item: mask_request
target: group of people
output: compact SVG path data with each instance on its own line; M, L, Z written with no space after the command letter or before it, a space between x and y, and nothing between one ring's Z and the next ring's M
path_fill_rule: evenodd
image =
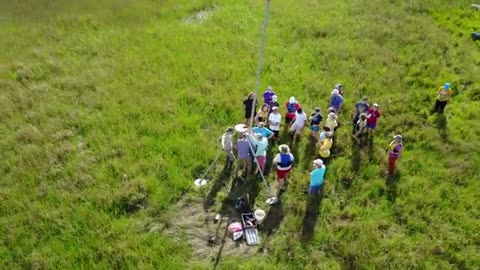
M268 86L263 95L263 103L257 112L259 100L252 91L243 102L244 108L245 126L256 126L245 130L235 144L232 143L233 128L228 128L222 138L222 146L228 157L230 163L233 164L234 158L233 150L237 150L237 164L234 175L236 178L240 169L244 172L243 176L250 175L254 164L257 164L257 172L263 176L269 145L278 143L282 124L282 118L284 117L284 131L289 133L293 141L301 135L307 125L310 130L310 137L315 140L319 157L313 161L314 168L311 173L310 190L311 195L317 194L323 186L325 172L336 131L339 127L338 116L342 109L344 102L344 90L342 84L336 84L330 94L325 120L319 107L315 108L309 117L298 100L292 96L283 104L285 111L284 116L280 112L280 104L277 96L272 87ZM366 137L373 136L381 114L377 102L370 105L367 96L355 103L352 119L352 136L360 146L364 145ZM290 147L286 144L280 144L278 148L279 152L273 160L277 175L279 188L285 191L288 175L294 162L294 157L290 151ZM396 166L396 162L399 158L403 149L403 137L397 133L387 148L388 158L388 174L393 176ZM438 91L438 95L433 111L443 113L448 100L452 95L449 83L445 83Z

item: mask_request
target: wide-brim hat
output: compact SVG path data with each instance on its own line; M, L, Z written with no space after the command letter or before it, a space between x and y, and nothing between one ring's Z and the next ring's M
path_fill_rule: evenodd
M285 148L287 149L287 153L290 153L290 149L288 145L284 144L281 145L280 144L278 148L280 152L283 152L282 149Z

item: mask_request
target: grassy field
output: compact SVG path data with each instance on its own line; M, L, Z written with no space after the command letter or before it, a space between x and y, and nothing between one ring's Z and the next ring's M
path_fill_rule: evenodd
M175 216L184 213L177 205L178 200L190 200L193 208L198 194L191 184L210 164L218 151L216 140L225 128L242 120L241 101L254 87L261 28L265 5L264 1L204 0L112 0L92 1L3 0L0 4L0 269L211 269L216 255L197 256L186 231L168 233ZM305 138L294 149L299 161L293 172L291 186L282 199L282 217L269 233L262 232L262 245L252 256L224 255L215 259L216 267L228 269L480 269L480 121L480 45L469 38L470 31L480 31L480 12L469 9L470 0L368 0L272 0L261 88L273 85L282 103L294 94L309 114L316 106L326 107L330 89L339 81L346 87L346 100L333 158L328 167L325 193L317 215L305 196L314 155ZM363 95L380 104L382 113L373 148L357 149L351 144L349 123L354 103ZM405 152L399 163L399 173L393 180L385 177L385 148L394 133L404 134ZM451 82L454 94L443 118L428 113L436 98L435 90L446 81ZM219 191L212 211L218 210L226 192ZM261 206L266 190L261 190L257 200Z

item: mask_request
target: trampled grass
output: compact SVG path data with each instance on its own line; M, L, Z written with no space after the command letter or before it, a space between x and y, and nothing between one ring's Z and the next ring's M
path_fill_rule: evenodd
M23 268L98 268L207 269L213 266L210 257L196 258L185 234L171 235L165 232L171 224L172 213L179 214L174 204L183 197L197 197L191 181L200 176L218 152L217 140L226 126L239 122L242 117L241 100L253 89L265 1L202 0L146 1L8 1L0 2L0 127L1 141L0 268L10 269ZM338 81L346 86L346 104L337 138L336 153L329 165L324 196L309 239L302 237L308 205L306 194L311 159L305 135L296 151L299 161L292 175L294 180L282 200L283 218L271 236L266 237L256 256L223 256L218 265L221 269L332 269L344 268L391 269L474 269L480 267L480 210L478 204L480 197L480 125L476 118L480 112L480 48L469 37L470 31L480 31L480 12L469 9L470 1L315 1L272 1L261 89L272 84L283 103L293 94L309 113L316 106L326 107L329 91ZM358 150L352 147L349 122L353 104L363 95L380 104L382 115L373 148ZM399 164L399 177L393 181L385 179L385 148L394 133L404 134L406 150ZM454 92L453 101L447 106L445 119L427 114L435 99L435 90L446 81L451 82ZM220 190L217 200L227 196ZM265 190L256 199L261 203Z

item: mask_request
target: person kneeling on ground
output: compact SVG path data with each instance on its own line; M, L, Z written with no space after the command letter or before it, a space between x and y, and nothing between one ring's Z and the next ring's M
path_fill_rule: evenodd
M259 133L255 133L255 135L250 135L250 140L255 147L251 148L256 149L254 153L254 156L256 160L258 165L258 169L257 171L263 175L265 167L267 150L268 146L268 142L267 138L263 137L263 135Z
M326 167L321 159L317 159L313 161L314 168L312 172L310 173L311 177L310 184L309 192L310 196L313 196L319 194L323 186L324 181L324 177L326 169Z
M294 160L294 156L290 153L290 149L287 145L283 144L279 146L279 150L281 152L277 154L273 160L273 164L276 165L276 174L277 172L278 183L280 190L284 191L286 190L287 180L288 175L292 167Z
M305 125L305 123L307 119L305 112L303 112L302 108L298 108L297 112L295 113L295 117L292 123L290 128L290 132L293 133L293 138L295 141L295 138L301 134Z
M237 166L235 167L234 178L238 178L238 170L241 169L243 173L244 171L246 177L251 174L252 164L250 153L250 146L247 135L245 132L241 137L242 138L238 139L236 145L238 157L237 158Z

